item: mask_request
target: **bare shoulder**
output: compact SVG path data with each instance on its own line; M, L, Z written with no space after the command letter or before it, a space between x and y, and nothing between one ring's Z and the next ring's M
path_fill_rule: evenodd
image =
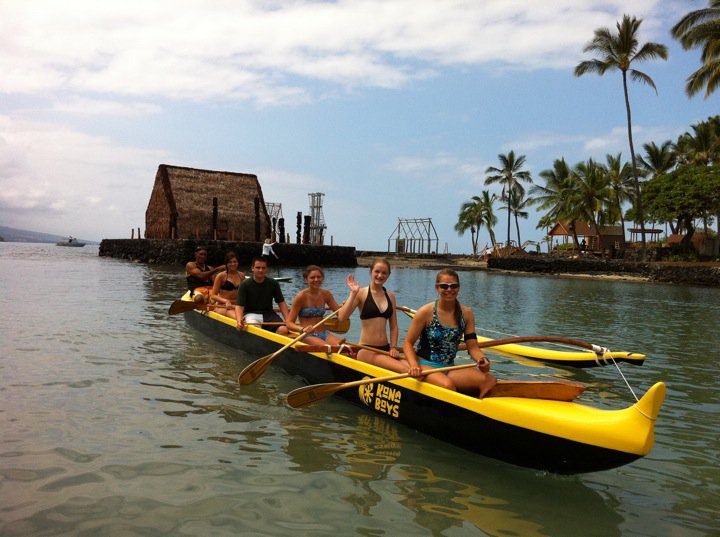
M415 313L414 318L423 320L432 318L434 306L434 302L430 302L420 307Z
M461 306L464 317L468 323L474 322L474 312L472 308L468 306L462 305Z

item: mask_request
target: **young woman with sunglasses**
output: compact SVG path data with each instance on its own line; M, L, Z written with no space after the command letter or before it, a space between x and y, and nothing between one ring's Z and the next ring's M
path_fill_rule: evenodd
M375 352L365 349L360 350L357 355L358 359L395 372L404 373L419 374L420 369L417 365L411 366L407 361L400 359L400 354L397 348L399 333L397 318L397 311L394 293L387 291L384 286L390 275L391 270L389 262L381 257L373 261L370 270L371 280L369 286L362 288L351 274L345 279L350 291L349 295L338 315L338 319L342 321L348 318L355 309L359 307L361 324L360 344L377 348L380 352Z
M471 308L461 305L457 298L460 286L458 274L450 269L443 269L437 274L435 286L438 294L438 299L419 308L416 313L407 332L403 348L406 358L410 364L417 364L425 369L452 366L455 360L458 345L463 337L470 357L477 363L477 368L469 368L443 373L432 373L425 376L426 381L448 389L482 398L496 385L496 378L489 373L490 363L478 346L475 331L474 313Z

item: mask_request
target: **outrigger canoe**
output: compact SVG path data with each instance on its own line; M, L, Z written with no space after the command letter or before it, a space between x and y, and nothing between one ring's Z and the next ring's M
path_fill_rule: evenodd
M496 397L479 399L441 388L412 377L385 383L367 384L356 389L339 391L337 395L361 407L439 439L449 442L473 452L517 465L563 474L572 474L604 470L624 465L648 454L653 447L655 422L665 396L666 386L661 381L651 387L638 402L624 409L610 410L596 408L582 403L511 397ZM302 377L309 383L351 382L370 377L381 377L387 374L385 370L338 353L302 352L291 347L272 361L290 374ZM217 341L255 356L262 356L276 351L289 343L291 339L254 326L238 331L234 320L209 311L190 310L183 313L187 324ZM182 299L190 300L187 293Z

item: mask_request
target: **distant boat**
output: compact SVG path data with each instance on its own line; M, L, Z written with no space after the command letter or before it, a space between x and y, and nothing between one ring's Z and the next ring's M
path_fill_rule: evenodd
M84 242L82 242L75 238L71 237L68 237L67 241L60 241L56 243L57 246L76 247L83 247L87 244Z

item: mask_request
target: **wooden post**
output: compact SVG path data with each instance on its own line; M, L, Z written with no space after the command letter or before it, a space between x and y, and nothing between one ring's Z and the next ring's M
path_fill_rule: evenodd
M131 240L134 239L134 228L132 228L131 231Z
M137 232L138 239L141 239L142 238L141 233L140 227L137 228L138 234Z
M261 242L260 231L260 201L258 195L254 199L254 203L255 225L255 242Z

